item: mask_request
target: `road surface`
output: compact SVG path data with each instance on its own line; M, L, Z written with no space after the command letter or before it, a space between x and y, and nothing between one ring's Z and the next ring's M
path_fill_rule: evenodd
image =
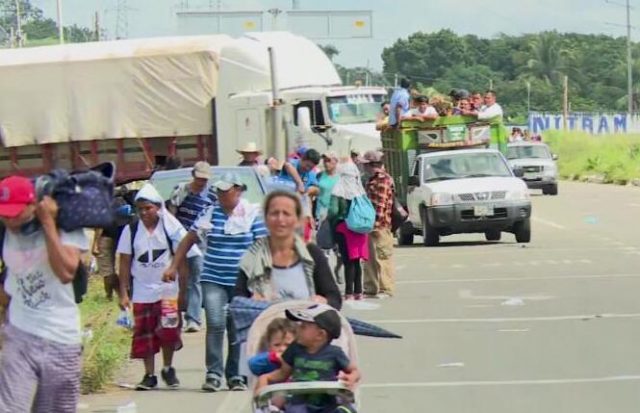
M419 245L396 249L397 297L387 300L368 300L358 308L345 307L349 315L374 322L404 336L404 340L358 339L363 382L361 387L362 413L414 412L497 413L550 412L637 412L640 400L640 276L640 188L561 183L559 197L533 196L532 244L518 245L511 234L504 234L502 242L489 244L479 235L444 237L442 246L428 249ZM106 394L82 397L80 412L114 412L118 407L134 401L138 412L217 412L222 413L249 412L246 393L205 394L199 391L203 376L203 333L185 336L185 347L178 355L175 364L184 387L177 391L164 390L142 393L118 388ZM133 363L120 376L122 382L135 383L142 377L141 365Z

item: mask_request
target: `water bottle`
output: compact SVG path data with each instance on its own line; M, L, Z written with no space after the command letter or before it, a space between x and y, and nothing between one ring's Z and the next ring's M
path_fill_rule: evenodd
M163 283L162 287L161 304L161 328L177 328L179 324L178 294L178 286L176 282L170 283Z

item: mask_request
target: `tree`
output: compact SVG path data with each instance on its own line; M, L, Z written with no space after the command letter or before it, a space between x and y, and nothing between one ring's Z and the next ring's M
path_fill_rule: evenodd
M529 42L532 56L527 62L526 67L524 71L532 76L542 80L549 84L560 82L562 78L567 72L568 64L572 60L572 55L571 51L563 47L561 40L556 32L546 32L540 34Z
M329 44L327 45L318 45L323 51L332 62L335 56L339 55L339 50L333 45Z

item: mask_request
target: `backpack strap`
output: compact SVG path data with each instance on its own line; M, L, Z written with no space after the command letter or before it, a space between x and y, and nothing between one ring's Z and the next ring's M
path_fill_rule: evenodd
M139 221L138 219L134 219L129 225L130 233L130 237L132 257L135 257L134 248L134 240L138 229ZM175 256L175 252L173 246L172 241L165 227L164 223L162 223L162 227L168 246L171 256Z

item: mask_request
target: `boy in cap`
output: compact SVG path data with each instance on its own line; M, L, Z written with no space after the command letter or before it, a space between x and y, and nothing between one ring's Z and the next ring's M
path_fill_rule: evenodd
M302 310L286 310L287 319L300 322L297 334L296 341L289 346L282 355L282 363L279 369L271 373L259 377L256 392L268 384L283 382L289 379L294 382L325 381L337 381L342 372L356 377L355 382L359 379L360 374L357 367L348 357L340 347L329 344L335 339L339 338L341 334L341 319L337 311L328 305L316 304ZM315 413L354 412L350 406L341 405L335 396L324 394L310 394L308 395L297 395L292 398L285 411L295 413Z
M81 364L81 336L80 313L74 298L72 283L79 265L81 252L88 250L89 243L82 229L69 232L60 231L55 224L58 211L57 203L47 195L38 202L33 184L27 177L11 176L0 181L0 217L4 230L2 258L7 276L4 287L11 298L8 314L8 322L4 329L4 346L0 363L0 412L71 413L76 411L80 386Z

